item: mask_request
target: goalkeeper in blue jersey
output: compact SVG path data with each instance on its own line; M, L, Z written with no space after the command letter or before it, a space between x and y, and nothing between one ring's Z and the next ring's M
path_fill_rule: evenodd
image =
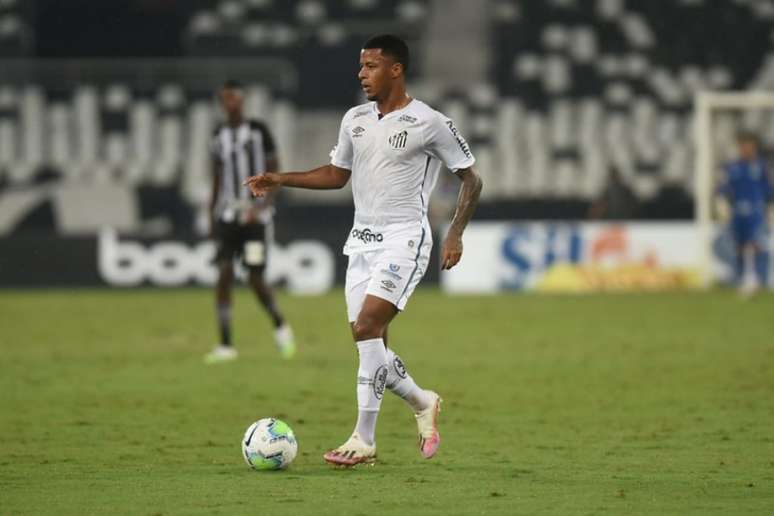
M767 285L768 279L767 219L770 203L773 197L765 163L759 154L758 142L756 136L750 133L740 133L737 139L740 158L725 164L723 182L719 189L722 198L728 204L721 204L729 222L736 246L735 279L743 295L751 295L760 287Z

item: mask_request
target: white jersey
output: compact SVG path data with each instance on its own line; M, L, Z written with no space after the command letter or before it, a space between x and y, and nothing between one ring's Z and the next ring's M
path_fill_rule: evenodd
M352 171L352 185L355 208L354 222L344 249L346 255L385 248L403 249L409 254L432 242L427 214L430 195L435 184L442 164L453 172L473 166L475 159L467 144L450 119L419 100L413 99L404 107L380 118L376 103L372 102L350 109L342 119L337 145L331 153L331 164Z

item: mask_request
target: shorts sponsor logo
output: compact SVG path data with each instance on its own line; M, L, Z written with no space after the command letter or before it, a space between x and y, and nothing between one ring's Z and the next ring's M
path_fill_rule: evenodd
M243 250L243 255L245 263L249 266L254 267L258 267L264 265L266 261L266 248L264 243L260 241L249 241L245 243Z
M380 233L375 233L369 228L365 228L361 230L353 229L351 234L354 239L360 240L365 243L379 242L383 242L383 235Z
M388 373L388 369L386 365L381 365L376 371L372 382L373 386L374 396L378 399L382 399L384 392L386 384Z
M389 280L382 280L381 285L386 289L391 291L397 287L397 285L391 281Z
M390 271L386 269L382 269L380 272L385 275L398 281L403 280L402 276L401 276Z
M394 369L398 376L404 379L407 377L407 372L405 366L400 357L396 355L393 361L393 365Z
M389 270L393 272L397 272L400 270L400 266L399 266L395 264L389 264Z

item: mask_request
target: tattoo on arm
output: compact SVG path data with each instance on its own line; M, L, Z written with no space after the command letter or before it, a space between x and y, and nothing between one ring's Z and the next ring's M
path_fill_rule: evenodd
M467 168L459 171L457 175L462 182L454 216L452 220L449 232L461 236L465 228L472 217L478 204L479 199L482 188L482 181L476 172L471 168Z

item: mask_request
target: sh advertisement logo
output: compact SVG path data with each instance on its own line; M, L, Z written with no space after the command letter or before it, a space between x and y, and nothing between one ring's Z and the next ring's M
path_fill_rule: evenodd
M535 225L515 226L509 229L501 245L501 255L504 265L503 273L500 278L500 287L505 289L522 290L530 287L553 265L558 262L576 264L581 261L583 244L580 228L574 225L558 224L533 224Z

